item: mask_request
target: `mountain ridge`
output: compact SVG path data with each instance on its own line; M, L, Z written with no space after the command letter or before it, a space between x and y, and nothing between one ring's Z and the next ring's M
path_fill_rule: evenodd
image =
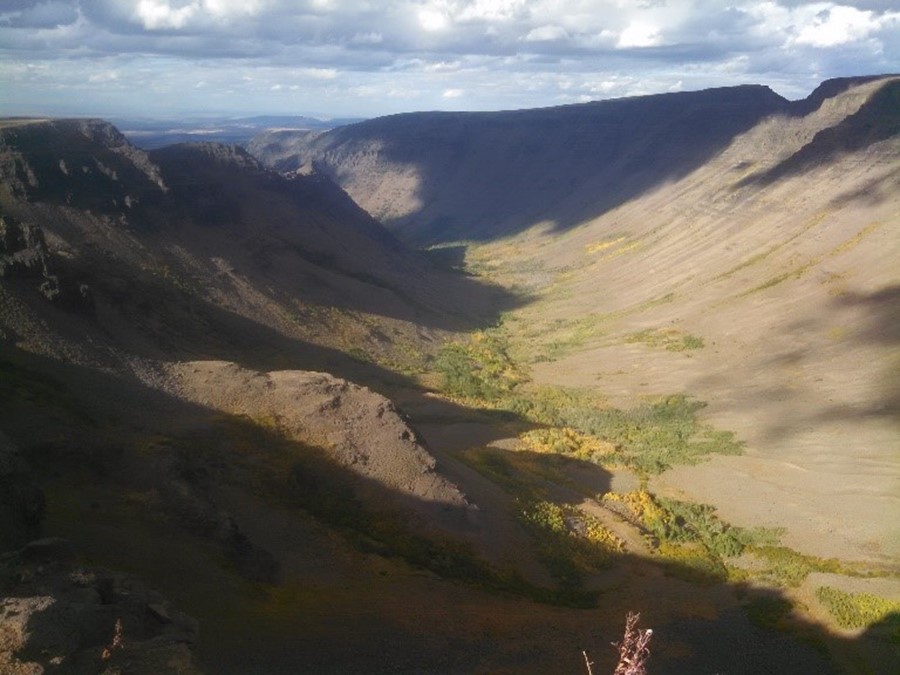
M276 170L292 170L311 164L333 178L362 206L405 238L424 243L469 239L479 241L516 233L542 223L560 232L592 219L666 182L678 180L718 154L743 133L772 116L805 116L851 87L885 80L886 75L867 78L849 78L825 82L801 102L789 102L762 84L610 100L540 109L486 113L409 113L371 120L319 134L291 136L288 132L257 137L246 147Z
M484 113L408 113L368 121L313 136L298 138L295 161L281 152L282 159L271 164L275 169L294 169L311 162L342 185L357 202L403 236L426 240L481 239L513 232L545 220L564 230L582 218L571 211L607 209L655 183L689 170L735 134L769 114L786 109L787 102L765 86L747 85L739 87L593 102L541 109ZM265 160L265 134L247 146Z

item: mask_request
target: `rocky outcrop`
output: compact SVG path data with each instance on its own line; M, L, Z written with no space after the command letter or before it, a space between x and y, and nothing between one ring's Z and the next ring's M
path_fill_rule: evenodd
M459 489L441 474L436 460L415 431L390 400L368 389L325 373L301 371L281 371L262 373L242 368L234 363L205 361L177 364L172 367L172 374L185 397L212 408L257 419L277 420L278 429L288 436L324 449L333 460L360 478L368 500L383 500L424 516L431 525L447 530L457 531L473 526L477 510Z
M99 213L118 214L129 211L138 205L158 202L167 190L158 169L149 159L146 153L132 146L113 125L98 119L31 120L9 125L0 130L0 182L16 197L32 202L45 202L92 210Z
M90 287L74 279L69 273L63 272L48 249L42 228L33 225L19 222L8 216L0 216L0 278L20 278L37 280L37 289L46 300L59 307L76 310L90 309L93 303Z
M0 557L0 672L18 675L36 675L55 673L78 675L114 674L147 675L178 673L188 675L201 672L195 663L190 648L197 635L197 622L176 609L160 595L129 575L78 565L71 545L63 539L46 539L33 542L18 551Z

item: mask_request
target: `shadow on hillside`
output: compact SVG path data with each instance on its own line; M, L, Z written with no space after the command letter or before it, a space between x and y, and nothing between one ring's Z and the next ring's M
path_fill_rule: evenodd
M185 296L177 299L178 304L145 302L133 305L128 301L118 308L126 322L136 330L134 335L112 333L117 327L102 325L101 330L107 337L111 334L138 357L178 361L193 360L217 360L232 361L245 368L264 372L275 370L310 370L321 371L368 386L383 393L402 388L416 388L415 382L410 377L370 361L368 355L358 348L352 355L340 349L313 343L278 331L254 320L191 296ZM374 333L372 340L386 339Z
M900 425L900 358L893 350L900 347L900 285L891 285L869 293L844 292L831 298L825 307L811 318L792 322L767 346L779 345L783 348L754 358L753 368L761 373L773 373L772 384L766 388L752 385L754 393L741 398L754 409L761 438L767 442L777 441L815 429L821 429L843 421L885 420ZM828 364L820 362L822 355L808 346L800 346L810 336L831 336L833 343L825 347L839 355L841 367L846 369L848 382L835 380L828 371ZM730 386L728 378L714 373L698 376L699 386L711 388ZM821 385L822 377L812 380L805 376L809 361L816 361L815 368L826 368L822 373L827 384ZM813 407L799 407L790 405L796 399L819 402ZM863 367L855 367L853 363L864 363Z
M242 150L208 143L177 146L151 153L150 160L129 146L117 146L117 131L102 122L61 121L6 130L7 151L19 158L8 167L11 198L2 205L13 219L42 227L47 238L59 237L67 244L51 243L52 266L90 284L94 293L108 292L122 302L147 305L188 302L178 295L224 296L262 311L275 305L274 314L290 315L301 306L312 307L327 318L331 307L447 330L469 330L495 323L499 313L523 303L509 291L454 271L438 270L427 257L408 248L358 206L337 185L322 175L285 177L263 169Z
M334 177L353 172L353 162L370 162L372 153L379 155L383 171L402 171L405 180L415 179L417 187L408 200L411 211L398 210L380 193L359 185L373 185L368 175L353 178L362 197L378 196L372 206L384 222L406 239L421 245L457 241L483 241L517 233L542 223L562 231L598 217L667 183L679 180L707 163L739 136L770 115L804 117L852 87L884 76L827 80L804 100L788 102L764 87L751 86L613 100L543 109L486 113L414 113L374 119L332 131L303 146L291 161L297 164L310 160ZM807 146L765 173L748 176L740 185L768 185L896 135L900 129L898 80L884 85L860 110L832 128L822 130Z
M809 143L789 157L765 172L748 176L737 184L736 188L752 185L768 186L778 181L799 175L817 166L823 166L835 161L842 155L863 151L872 145L900 134L900 79L887 83L871 96L857 112L847 117L835 126L826 128L818 132Z
M887 347L900 347L900 285L886 287L871 293L849 293L838 296L832 300L829 313L819 319L819 331L831 325L842 325L842 315L848 311L855 313L862 312L861 322L848 328L846 340L852 345ZM867 400L851 405L834 406L819 410L812 422L821 423L838 420L886 419L900 425L900 359L885 354L883 358L884 368L876 380L870 382ZM802 353L797 356L798 360L803 357Z
M836 638L811 623L793 627L803 640L759 626L757 592L747 587L683 581L676 564L662 574L636 578L634 587L609 591L592 611L534 602L542 594L506 571L491 567L455 538L429 537L372 502L426 515L432 505L418 503L414 495L397 495L325 461L323 453L284 437L275 429L179 400L111 375L7 350L6 356L35 375L56 380L59 399L44 399L23 379L14 405L0 405L0 422L38 471L41 482L53 486L50 503L51 535L66 536L93 562L136 573L201 621L200 658L212 673L339 673L582 672L581 649L590 649L596 672L612 672L612 652L606 645L620 637L624 608L642 612L644 625L654 627L652 673L715 672L754 675L761 672L828 673L839 670L806 642L827 646L859 663L858 654L891 653L880 625L856 640ZM229 562L205 551L204 537L149 496L173 475L157 471L160 465L173 467L201 498L222 509L221 495L238 491L249 510L229 514L251 544L263 541L277 561L299 556L329 575L310 576L294 563L276 585L239 582ZM87 410L92 425L58 407L64 398ZM43 631L59 630L38 615L27 628L38 638ZM115 617L110 613L96 635L112 635ZM384 556L397 562L376 572L368 566ZM890 661L873 661L873 673L889 673ZM400 573L400 558L412 567ZM40 428L25 422L43 418ZM72 498L57 501L67 488Z
M835 299L834 304L839 308L861 309L866 313L866 317L853 333L853 339L859 343L884 346L894 348L900 347L900 285L893 285L868 294L846 294ZM882 377L880 400L871 404L858 415L876 417L887 417L900 424L900 359L895 355L892 360L886 358L886 367Z
M420 113L381 118L331 132L336 144L363 142L377 145L386 163L412 168L418 177L417 211L385 222L404 236L421 244L461 240L487 240L521 231L539 222L550 222L561 231L598 216L669 181L677 180L698 168L767 115L786 110L789 103L764 87L745 87L612 100L546 109L490 113Z

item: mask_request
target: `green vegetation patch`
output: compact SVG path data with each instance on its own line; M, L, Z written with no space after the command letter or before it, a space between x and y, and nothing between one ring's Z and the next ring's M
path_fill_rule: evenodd
M489 402L500 400L511 395L516 388L528 379L508 354L508 342L505 336L497 331L478 331L467 343L453 342L445 345L440 352L435 364L436 369L442 374L444 381L444 389L449 395L467 399L474 399Z
M535 393L531 399L517 402L517 411L536 421L574 429L617 446L616 461L644 475L658 474L677 464L697 464L712 453L734 455L742 453L742 445L731 432L717 430L698 419L698 414L707 404L682 395L663 397L626 410L605 406L583 394L544 390Z
M841 627L849 629L862 628L885 622L889 628L892 642L900 643L900 601L891 601L869 593L849 593L830 587L824 586L816 589L816 597L835 619Z
M717 517L715 508L709 505L681 501L653 495L644 489L624 494L609 493L603 497L605 502L621 504L630 515L630 519L645 531L657 553L669 562L678 563L683 570L699 579L725 581L729 576L729 571L723 559L736 557L752 546L773 545L777 542L781 532L766 528L743 528L730 525Z
M664 526L664 539L676 542L698 542L711 553L719 557L734 557L740 555L750 545L776 545L782 531L769 528L746 528L729 525L716 515L716 510L712 505L694 503L660 497L656 497L657 502L668 515L667 521Z
M800 585L807 576L814 572L824 572L849 575L857 575L856 571L833 558L825 559L800 553L784 546L770 545L753 545L748 550L767 564L767 569L755 575L777 585L794 587Z
M654 348L661 348L669 351L678 352L701 349L705 346L702 337L683 333L675 329L649 329L627 335L625 342L630 344L635 343L645 344Z
M624 544L604 527L599 521L570 505L560 505L549 501L531 501L521 510L520 519L536 540L540 558L563 589L576 589L581 587L584 573L596 573L610 566L614 554L624 551Z
M527 388L528 376L510 356L508 342L500 329L476 334L469 343L454 342L444 347L436 363L436 368L443 377L444 389L449 395L511 412L528 421L546 426L565 427L607 442L618 448L616 461L644 475L661 473L675 464L696 464L711 454L741 454L742 445L731 432L717 430L698 419L698 414L707 404L682 395L665 396L626 410L610 407L590 393L558 387Z

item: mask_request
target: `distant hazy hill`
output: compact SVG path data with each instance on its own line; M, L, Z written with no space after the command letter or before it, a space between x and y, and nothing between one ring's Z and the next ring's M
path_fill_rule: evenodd
M153 149L177 143L202 141L235 144L244 144L254 136L267 130L289 129L294 130L315 130L322 131L361 121L361 118L340 118L324 120L312 117L292 115L261 115L241 118L227 117L219 118L211 117L168 119L140 118L116 118L112 120L131 142L143 149Z

